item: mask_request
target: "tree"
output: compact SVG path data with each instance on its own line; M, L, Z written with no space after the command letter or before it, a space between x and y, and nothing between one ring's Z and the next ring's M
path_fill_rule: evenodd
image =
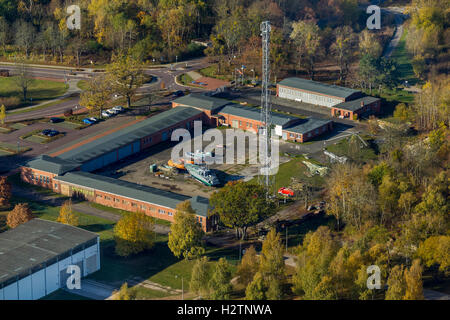
M196 261L192 270L190 285L190 290L198 295L205 297L207 297L209 293L209 288L210 272L209 261L207 257L203 256Z
M127 282L126 282L122 284L119 291L115 290L112 295L114 296L114 300L132 300L132 295L128 286Z
M31 210L26 203L22 203L16 205L13 210L8 213L7 218L7 223L8 227L13 228L17 227L18 226L23 223L27 222L33 219L33 214Z
M450 271L450 236L444 235L439 236L432 236L428 238L423 242L419 246L417 253L418 257L420 257L425 265L425 266L430 267L434 265L439 265L439 271L447 273Z
M127 102L127 107L130 108L131 104L131 98L135 95L137 90L145 83L145 75L141 63L131 55L117 55L113 57L111 64L107 66L107 75L112 91L125 98Z
M371 57L377 58L381 55L382 51L382 48L375 34L369 30L364 30L360 33L359 38L359 47L361 55L361 56L368 55L373 56Z
M114 237L116 244L116 253L120 256L124 256L124 257L144 251L153 247L154 243L153 241L154 237L153 228L153 223L152 219L144 214L145 213L130 213L120 219L114 227Z
M236 273L239 277L238 282L246 286L251 282L255 275L258 271L259 267L259 259L255 250L254 246L250 246L245 252L243 256L242 260L237 269L237 273Z
M23 97L23 101L26 102L29 87L33 84L34 81L28 67L25 63L23 59L19 59L16 63L16 67L14 80L19 87L22 91Z
M284 249L281 241L280 234L275 231L273 228L267 235L267 236L263 243L260 259L260 266L259 270L264 278L268 278L276 280L284 280L285 275L285 271L284 256Z
M360 60L359 65L359 71L358 73L362 88L371 90L370 91L372 94L372 88L375 86L378 74L378 69L377 60L372 56L368 54L364 54Z
M75 213L74 212L72 206L72 201L70 200L66 200L61 207L59 215L57 219L57 222L73 226L78 226L79 224L79 216Z
M397 265L392 268L387 283L388 289L386 293L385 300L402 300L404 295L405 295L406 285L404 277L404 270L403 265Z
M245 239L248 227L252 226L273 213L275 207L273 201L266 200L265 190L262 186L255 184L240 182L232 182L226 184L224 188L213 194L210 199L210 202L213 207L211 214L217 214L224 225L231 228L236 228L236 238Z
M9 201L12 195L12 189L11 185L8 180L6 176L1 176L0 179L0 207L5 207L9 205Z
M405 296L404 294L403 300L423 300L424 298L423 294L422 273L423 269L420 264L420 260L416 258L413 262L410 268L404 272L406 285Z
M360 230L364 222L375 218L376 210L376 204L375 191L373 186L368 180L361 170L352 164L338 164L333 169L327 183L328 196L327 213L336 216L339 231L341 220L348 224L353 226Z
M111 93L110 85L104 76L95 76L88 81L87 89L80 94L80 105L85 107L92 112L96 111L98 110L100 119L102 116L102 112L107 106L110 99Z
M257 272L254 276L252 281L247 285L245 293L246 293L246 299L249 300L265 300L266 298L265 291L266 293L267 289L265 286L263 278L260 272Z
M351 60L354 44L354 35L351 28L347 26L335 28L335 42L332 44L331 49L335 57L339 67L339 79L340 81L344 80L348 72L349 64Z
M24 50L25 56L27 59L34 42L36 33L35 29L31 23L22 20L17 22L14 27L14 30L16 30L15 38L15 42L18 47Z
M315 291L315 288L321 283L323 276L328 275L329 273L329 266L337 251L337 244L333 239L333 237L329 228L321 225L315 232L310 232L306 235L302 245L300 246L298 256L296 271L292 278L293 284L293 288L292 289L295 294L302 294L304 299L312 300L316 299L316 294L324 291Z
M216 265L212 276L209 283L209 286L211 290L211 299L216 300L227 300L230 298L230 294L232 290L232 286L230 282L232 278L232 274L230 265L225 258L220 258Z
M320 34L320 30L316 23L309 21L297 21L292 24L292 31L290 37L293 41L297 48L298 60L299 66L305 67L311 79L315 78L314 77L314 71L315 63L317 56L319 52L321 40Z
M186 259L194 258L204 254L205 251L201 243L204 233L200 225L195 218L195 212L192 208L190 201L188 200L177 205L174 221L171 225L169 236L168 245L173 254L178 258L182 256Z
M6 45L8 41L9 35L9 26L5 18L0 14L0 46L1 46L3 51L7 50L6 49Z

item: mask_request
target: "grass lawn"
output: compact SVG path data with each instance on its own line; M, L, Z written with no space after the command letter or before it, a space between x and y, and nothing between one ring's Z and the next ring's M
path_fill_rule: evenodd
M398 70L400 74L400 79L402 82L406 80L411 85L416 85L419 81L414 74L413 67L411 63L412 59L412 55L407 51L406 44L406 40L407 30L404 30L403 34L397 46L390 57L398 64Z
M81 80L77 83L77 87L83 91L87 90L88 88L88 81L86 80Z
M288 162L281 164L275 178L275 189L277 190L282 187L288 187L292 182L291 177L297 178L301 181L306 181L313 186L318 188L323 186L325 181L323 177L316 175L309 177L307 174L309 171L305 164L302 163L304 160L319 164L319 163L311 159L307 159L301 156L294 158ZM258 177L255 177L250 181L256 183L258 178Z
M33 98L32 99L35 104L43 101L57 98L66 93L68 86L61 82L46 80L34 79L33 82L29 88L28 93L27 99ZM11 97L16 96L22 99L22 94L21 90L17 85L14 77L0 77L0 96ZM25 107L30 105L29 101L25 102L21 101L23 102L15 108Z
M193 81L192 77L191 77L187 74L182 74L179 79L180 79L180 82L185 85L192 85L192 81Z
M0 150L10 154L17 154L26 152L30 150L32 149L29 147L23 146L19 144L19 145L7 143L5 142L0 142Z
M327 147L326 149L331 152L339 156L345 156L350 159L357 162L366 163L377 159L377 155L375 150L369 146L371 142L370 139L364 139L367 143L369 147L365 147L360 140L356 138L356 143L354 147L351 146L350 141L351 137L340 140L340 141L334 144Z
M218 65L216 63L205 68L198 70L199 73L206 77L216 78L222 80L229 81L231 78L231 76L223 75L218 75L217 73L217 69Z

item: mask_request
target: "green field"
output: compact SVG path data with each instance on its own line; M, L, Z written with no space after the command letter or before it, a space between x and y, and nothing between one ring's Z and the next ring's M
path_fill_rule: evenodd
M289 187L292 182L291 177L297 178L301 181L308 181L311 185L315 187L319 187L323 186L324 182L324 178L317 175L310 177L307 175L308 169L302 161L306 160L314 163L319 164L318 162L310 159L308 160L303 157L299 156L294 158L288 162L281 164L279 168L278 172L275 177L275 191L282 187ZM250 181L256 183L258 178L256 177Z
M53 99L57 98L61 96L67 92L68 86L61 82L46 80L34 79L30 87L29 86L27 97L28 101L24 102L22 99L23 97L21 89L15 81L14 77L0 77L0 96L9 97L13 97L15 96L21 99L21 104L15 108L25 107L30 105L30 97L34 104Z
M357 139L355 145L351 146L349 142L351 138L345 138L334 144L327 147L326 149L331 152L339 156L345 156L350 159L354 161L362 163L366 163L377 159L376 153L374 149L370 147L370 139L364 139L369 146L365 147L360 140L355 137Z
M413 67L411 63L412 59L412 55L407 51L406 44L406 39L407 31L405 30L397 46L390 57L398 64L398 70L400 74L400 79L403 83L406 79L410 85L415 85L419 81L414 74Z

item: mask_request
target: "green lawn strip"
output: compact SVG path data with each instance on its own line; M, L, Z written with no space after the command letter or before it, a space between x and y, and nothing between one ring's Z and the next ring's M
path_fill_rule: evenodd
M79 295L68 292L62 289L60 289L40 299L41 300L94 300L89 298Z
M29 132L21 137L20 138L20 139L36 143L44 144L52 142L56 140L65 136L65 133L59 133L58 135L51 137L44 136L41 129L40 129Z
M157 290L153 290L142 286L135 286L130 289L131 293L135 300L145 300L158 298L162 298L167 297L172 295L169 293Z
M91 202L89 202L89 205L94 208L105 211L121 215L122 216L128 214L132 213L131 212L124 210L114 208L95 203ZM172 225L170 221L168 221L156 218L153 218L154 222L157 224L168 226Z
M412 55L408 51L406 47L406 42L407 30L404 30L403 34L397 46L392 53L391 57L398 65L398 69L400 76L400 80L404 81L407 80L410 85L415 85L418 81L414 73L412 63Z
M15 129L18 130L23 129L21 128L27 127L27 124L22 123L18 122L20 123L15 123L10 125L10 127Z
M1 127L0 125L0 133L7 134L12 132L13 131L18 130L10 127Z
M61 127L65 129L77 129L84 125L83 124L69 121L64 121L62 122L51 124L56 126L58 127Z
M68 97L66 98L60 99L56 101L51 102L35 107L31 107L26 109L15 111L8 112L8 115L14 115L26 113L31 111L35 111L43 109L59 104L69 101L73 99L73 97Z
M12 144L4 142L0 142L0 150L2 150L9 153L16 154L23 153L28 151L32 149L30 147L22 146L19 143L19 146Z
M194 87L198 87L193 85L192 86L193 78L186 73L187 74L183 74L179 76L179 80L182 84Z
M15 109L25 107L29 105L30 98L35 103L57 98L65 94L68 89L68 85L61 82L46 80L34 79L28 90L27 100L26 102L22 101ZM22 99L22 94L21 90L17 84L14 77L0 77L0 96L7 97L18 97Z

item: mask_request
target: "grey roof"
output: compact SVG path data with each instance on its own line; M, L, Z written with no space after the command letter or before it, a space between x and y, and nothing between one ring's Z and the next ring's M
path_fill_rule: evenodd
M54 179L87 188L89 188L124 197L165 207L175 209L180 202L190 199L190 197L183 195L155 188L149 186L141 185L122 180L85 172L78 171L76 172L70 172ZM196 207L200 209L200 212L196 211L198 215L206 216L208 212L199 206Z
M173 101L173 102L188 106L200 108L206 110L214 111L219 108L231 103L230 101L223 99L213 97L198 93L191 93L191 94L179 98Z
M62 254L63 254L76 247L98 238L98 234L75 227L55 222L38 219L34 219L0 234L0 286L7 281L20 275L29 273L30 269L37 267Z
M350 111L354 111L358 110L362 108L361 103L364 103L364 105L367 105L375 102L380 100L381 99L369 96L364 96L364 97L349 101L343 102L337 105L333 106L333 108L337 108Z
M210 206L209 199L199 196L193 196L190 201L192 207L196 213L202 216L207 217L208 211L209 211L211 207Z
M285 131L297 133L301 134L305 134L323 126L328 123L330 123L333 121L329 120L319 119L313 118L306 118L308 119L303 119L299 122L294 125L284 129Z
M259 108L244 106L236 104L231 104L233 105L228 105L222 108L218 113L223 115L224 114L228 114L237 116L249 119L260 121L261 117L261 113ZM277 125L284 126L294 119L298 119L295 117L291 117L281 114L272 113L272 122Z
M30 168L44 171L59 175L60 175L78 168L82 164L64 160L57 157L51 157L47 155L42 155L28 162L25 166Z
M201 113L201 111L190 107L178 107L166 111L123 129L95 140L84 145L59 155L59 158L76 162L84 163L90 160L129 144L167 128L173 126L182 121L197 115Z
M306 79L291 77L292 78L287 78L279 82L279 85L295 88L318 93L330 96L342 98L347 98L356 93L360 93L360 91L344 87L337 86Z

